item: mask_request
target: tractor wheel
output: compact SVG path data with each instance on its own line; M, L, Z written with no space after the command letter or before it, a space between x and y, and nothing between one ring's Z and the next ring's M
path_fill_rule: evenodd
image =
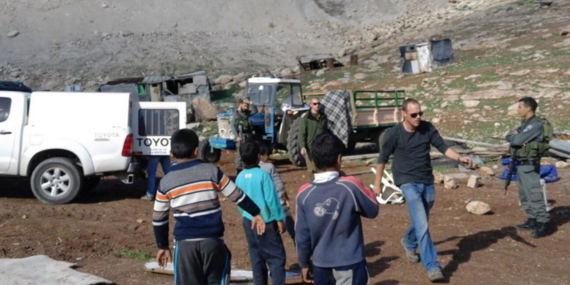
M211 163L215 163L219 161L221 156L221 150L216 148L212 149L208 139L203 139L199 144L198 154L200 159L205 162Z
M305 166L305 161L304 157L300 153L300 149L298 145L298 139L299 127L301 116L294 121L289 130L287 138L287 150L289 154L290 161L297 166Z

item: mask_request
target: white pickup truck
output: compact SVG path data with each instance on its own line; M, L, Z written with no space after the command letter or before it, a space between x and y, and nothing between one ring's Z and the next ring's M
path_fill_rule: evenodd
M139 155L160 154L168 154L170 147L170 136L176 129L185 127L186 117L186 104L181 102L173 103L153 102L140 104L137 94L124 93L54 92L0 92L0 176L20 176L29 177L33 193L40 201L50 204L61 204L71 202L81 191L96 187L102 175L114 175L126 183L133 183L133 175L138 169L138 163L132 158L133 152Z

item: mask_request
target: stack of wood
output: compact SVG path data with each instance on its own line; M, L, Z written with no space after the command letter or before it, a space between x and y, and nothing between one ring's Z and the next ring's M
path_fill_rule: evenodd
M447 137L443 137L444 140L464 144L469 144L477 146L471 149L459 148L454 148L460 155L465 156L469 155L476 156L483 158L496 158L500 156L508 154L509 143L499 144L493 144L475 141L470 140ZM433 158L431 159L438 158L445 156L439 152L433 152L429 155Z

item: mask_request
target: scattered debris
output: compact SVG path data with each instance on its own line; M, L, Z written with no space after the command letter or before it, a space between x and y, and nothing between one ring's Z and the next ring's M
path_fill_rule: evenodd
M140 218L135 221L140 224L144 223L144 220Z
M297 60L301 69L305 70L316 70L324 68L342 67L344 65L337 61L332 54L313 54L309 55L305 55L297 56Z

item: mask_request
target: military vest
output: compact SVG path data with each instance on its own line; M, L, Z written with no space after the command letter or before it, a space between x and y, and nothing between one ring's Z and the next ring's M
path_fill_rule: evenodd
M517 157L521 159L532 159L547 156L550 148L549 142L552 140L553 132L553 126L546 118L536 117L542 124L542 134L534 140L527 143L517 152ZM513 150L511 147L511 153Z
M242 127L242 131L245 132L250 132L252 129L251 123L249 119L249 117L250 111L240 112L242 111L236 111L235 114L235 118L234 122L235 126L235 128L239 133L239 128L240 124ZM235 134L238 135L239 137L239 134Z

